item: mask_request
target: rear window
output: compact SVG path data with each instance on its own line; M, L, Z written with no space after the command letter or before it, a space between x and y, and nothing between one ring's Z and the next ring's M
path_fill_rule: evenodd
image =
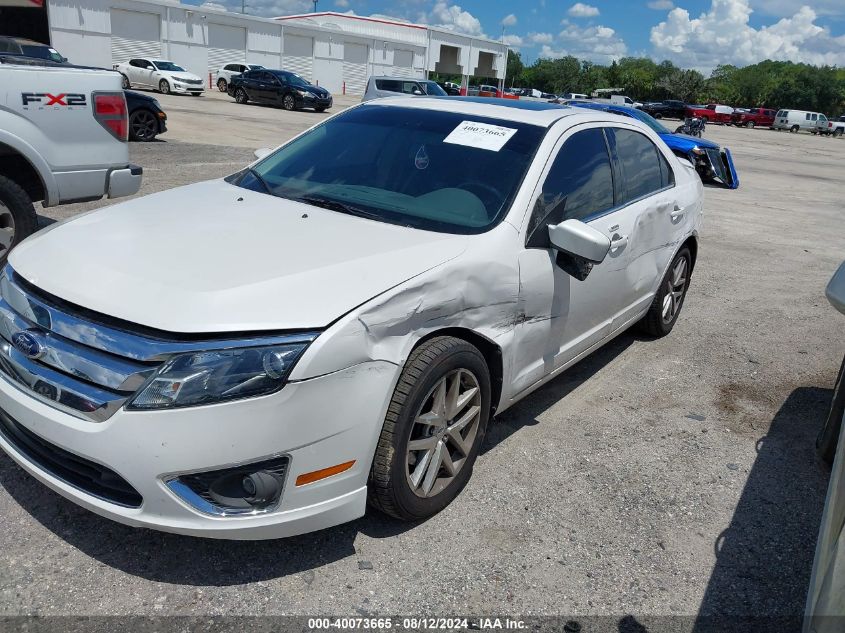
M23 55L36 58L49 60L57 62L62 62L63 60L62 56L55 50L49 47L41 45L35 45L21 44L21 51Z
M498 223L506 213L546 131L543 127L508 121L442 111L372 105L354 108L332 118L284 146L248 170L233 177L232 182L249 189L353 215L362 215L381 221L448 233L480 233Z

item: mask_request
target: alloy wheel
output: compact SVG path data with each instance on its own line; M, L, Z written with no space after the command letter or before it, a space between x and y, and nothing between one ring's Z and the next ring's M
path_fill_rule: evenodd
M286 95L283 100L283 105L284 109L291 111L295 109L295 103L294 98L290 95Z
M159 85L160 92L163 94L169 94L170 92L170 88L169 84L166 80L162 80Z
M247 101L247 96L244 90L243 89L239 89L236 94L236 102L241 104L245 104Z
M466 369L457 369L442 377L427 396L412 425L406 458L406 477L411 490L419 497L430 498L442 492L454 479L464 466L475 442L481 418L481 391L478 380L472 372Z
M130 129L132 137L140 141L146 141L151 140L157 135L158 129L158 124L156 119L152 113L146 110L139 110L130 117Z
M686 257L680 257L675 264L666 282L665 292L662 309L662 321L667 324L672 322L677 315L683 302L687 278L688 263Z
M4 259L8 254L14 240L15 234L15 222L14 217L10 209L0 200L0 259Z
M227 90L227 83L225 79L219 79L217 83L218 90L221 92L226 92Z

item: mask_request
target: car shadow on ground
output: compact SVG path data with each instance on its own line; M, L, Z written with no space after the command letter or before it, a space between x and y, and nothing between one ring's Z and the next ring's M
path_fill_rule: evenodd
M0 453L0 486L30 515L62 540L103 564L152 581L199 586L231 586L251 583L303 572L355 555L355 538L360 533L372 538L389 538L413 529L418 523L399 522L371 509L366 516L353 522L316 532L279 541L224 541L176 535L124 526L85 510L48 489L22 470L4 454ZM633 334L623 334L494 420L489 429L482 450L485 454L525 426L537 424L539 415L594 375L637 340Z
M793 390L773 419L767 434L756 442L757 454L730 523L714 543L715 566L710 576L694 627L694 633L711 633L800 631L804 606L830 471L815 456L815 438L826 415L832 394L832 390L815 387L801 387Z

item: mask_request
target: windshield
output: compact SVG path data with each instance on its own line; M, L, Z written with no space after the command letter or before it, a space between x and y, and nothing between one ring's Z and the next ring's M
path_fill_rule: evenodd
M249 69L254 70L264 69L265 68L261 65L253 64L249 64L251 65L247 65Z
M185 72L184 68L183 68L178 65L168 61L153 61L154 64L159 70L175 72Z
M667 134L671 134L671 131L664 126L650 115L642 111L638 111L638 117L641 121L649 126L655 132L660 135Z
M424 109L371 105L354 108L329 120L284 146L248 170L236 174L231 181L244 188L381 221L448 233L480 233L498 223L506 213L545 133L546 128L509 121Z
M21 44L21 50L23 55L37 58L51 60L57 62L61 62L65 59L55 50L46 46Z
M434 81L424 81L422 83L425 89L427 95L432 96L448 96L446 92Z
M287 74L288 83L294 86L301 86L306 87L312 85L300 76L292 73Z

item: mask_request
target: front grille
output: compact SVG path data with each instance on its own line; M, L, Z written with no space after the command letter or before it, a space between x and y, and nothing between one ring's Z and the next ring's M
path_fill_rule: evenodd
M187 84L192 85L201 85L203 84L203 80L183 79L177 79L177 81Z
M140 507L143 500L140 494L122 477L110 469L51 444L25 428L0 409L0 435L20 453L36 466L68 484L90 495L121 506L133 508Z

